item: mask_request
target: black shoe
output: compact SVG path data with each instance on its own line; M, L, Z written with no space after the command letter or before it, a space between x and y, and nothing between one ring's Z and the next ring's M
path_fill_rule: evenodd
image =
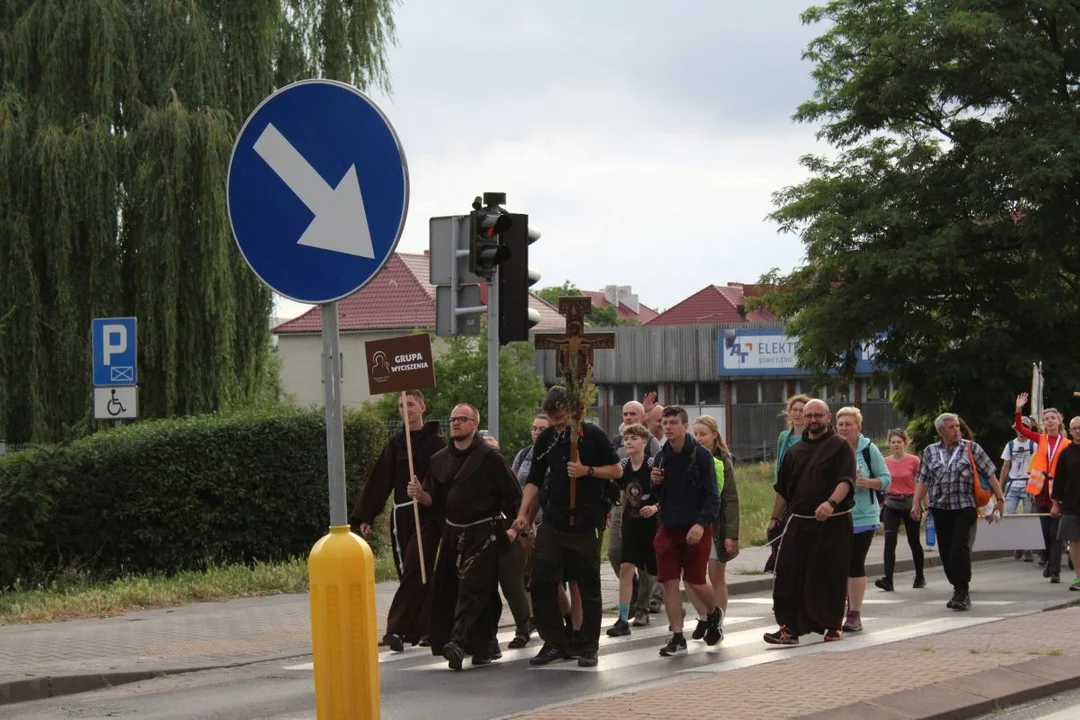
M419 638L418 645L420 647L430 647L430 638L426 637Z
M639 610L635 615L632 624L633 627L645 627L650 625L650 614L648 610Z
M461 671L465 654L463 649L456 643L451 641L444 646L442 653L443 657L447 660L450 668L456 671Z
M566 659L566 653L563 648L553 645L545 643L537 655L530 659L529 664L532 666L543 666L561 660Z
M720 626L722 621L722 611L717 607L707 618L707 627L703 637L707 646L714 646L723 640L723 632Z
M660 649L659 654L664 657L685 656L688 652L687 643L681 633L675 633L666 645Z
M959 599L954 602L952 609L959 611L966 611L970 609L972 605L969 594L965 593L960 595Z
M917 576L914 581L913 586L914 589L921 589L925 588L927 584L925 578L921 576Z
M699 619L695 628L691 636L691 640L701 640L705 637L709 624L707 620Z
M1052 584L1060 584L1060 573L1053 573L1050 575L1049 582Z
M781 626L776 632L770 633L765 633L764 640L767 644L778 645L799 645L799 637L791 629L786 626Z
M962 600L963 596L959 591L954 591L952 598L947 602L946 607L949 609L956 609L957 604Z
M650 600L649 606L649 610L650 614L657 614L663 611L663 605L662 601L654 598L655 599Z
M622 637L631 635L631 629L629 624L627 621L620 618L616 622L612 627L607 630L606 634L610 637Z
M1042 576L1045 578L1050 578L1053 573L1052 572L1048 564L1047 564L1044 570L1043 571Z
M384 636L381 644L389 647L392 652L404 652L404 639L401 634L388 633Z
M887 577L880 577L875 582L875 586L887 592L894 592L894 585L892 579Z
M597 652L592 650L582 651L578 659L578 666L587 668L596 667L598 662Z

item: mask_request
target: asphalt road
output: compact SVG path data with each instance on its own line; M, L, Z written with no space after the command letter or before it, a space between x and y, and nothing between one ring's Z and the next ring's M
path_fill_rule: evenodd
M581 669L572 660L541 668L528 668L527 661L540 647L537 638L525 650L505 651L503 659L487 667L466 666L462 672L449 671L444 660L416 647L401 654L380 654L382 717L391 720L438 716L439 720L473 720L500 717L651 684L662 684L779 660L796 655L848 650L929 635L1039 611L1072 600L1064 584L1050 586L1031 564L1002 560L977 564L972 588L973 610L959 614L944 607L952 592L939 568L928 571L929 588L913 591L911 574L897 576L895 593L884 593L871 586L863 611L865 631L850 634L840 643L824 645L816 635L797 648L773 648L762 643L762 632L774 629L769 592L733 597L725 624L726 639L714 649L693 641L688 657L662 659L657 653L668 637L664 615L653 615L653 625L616 640L602 636L598 669ZM234 720L315 718L310 656L292 660L158 679L102 691L4 707L3 716L12 720L52 720L75 718L138 718L146 720ZM504 648L513 633L499 636ZM605 630L614 618L605 618ZM692 613L686 626L692 629Z

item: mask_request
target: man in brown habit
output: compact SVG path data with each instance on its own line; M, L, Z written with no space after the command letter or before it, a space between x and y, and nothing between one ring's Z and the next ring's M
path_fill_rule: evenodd
M855 458L847 442L832 430L830 409L823 401L814 399L804 405L805 431L801 441L790 448L782 460L776 484L777 499L770 525L778 521L786 507L791 509L791 515L783 532L777 553L773 594L774 612L780 629L763 637L766 643L778 645L797 645L801 634L822 633L826 642L841 640L845 612L848 569L853 530L850 511L854 501Z
M423 584L412 502L406 492L410 477L405 435L403 430L388 441L370 473L351 516L351 523L363 537L368 537L373 523L392 493L394 498L391 519L391 547L398 574L399 584L388 613L386 634L381 643L396 652L403 652L405 643L427 645L431 592L431 576L439 535L439 525L434 512L426 507L420 507L420 519L428 584ZM446 446L437 422L424 423L423 414L426 408L422 391L409 389L405 394L405 411L408 421L415 471L421 478L428 473L431 456Z
M444 523L434 575L433 592L438 601L433 603L431 617L431 645L433 654L444 656L453 670L461 670L465 655L471 654L473 665L483 665L501 657L497 641L498 622L503 609L498 590L500 553L517 538L515 529L505 530L505 518L516 518L522 495L518 481L500 452L476 433L481 416L473 405L460 404L453 409L450 419L452 444L432 457L430 470L422 484L414 477L408 487L408 494L435 511Z

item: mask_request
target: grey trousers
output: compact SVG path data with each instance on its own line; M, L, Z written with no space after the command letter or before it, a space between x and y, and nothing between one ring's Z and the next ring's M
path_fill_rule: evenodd
M634 582L631 606L631 614L641 611L648 612L650 603L656 584L655 577L639 567ZM608 559L616 577L620 577L621 553L622 540L621 531L623 509L620 505L611 510L611 524L608 536L609 540Z
M520 542L514 542L502 552L499 558L499 585L514 618L516 632L525 634L528 628L530 616L529 605L529 596L525 583L526 554Z

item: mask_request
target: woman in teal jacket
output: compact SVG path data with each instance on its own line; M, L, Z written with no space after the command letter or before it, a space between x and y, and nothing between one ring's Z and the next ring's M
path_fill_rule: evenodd
M863 418L860 409L853 407L844 407L836 412L836 432L847 441L855 455L857 470L855 497L855 505L852 511L853 530L852 549L848 575L848 610L843 627L844 632L862 631L861 610L866 589L865 561L875 533L879 526L881 510L876 493L886 491L891 483L891 476L882 454L876 445L861 434Z

